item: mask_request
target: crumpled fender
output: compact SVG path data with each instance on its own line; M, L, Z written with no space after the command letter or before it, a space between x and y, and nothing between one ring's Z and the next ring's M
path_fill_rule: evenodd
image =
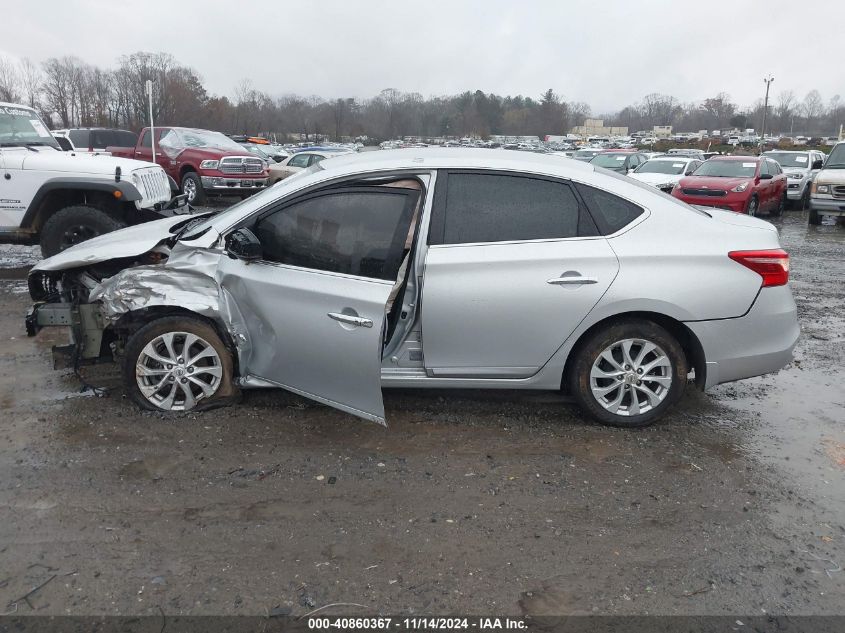
M101 301L101 312L108 321L115 321L128 312L158 306L180 307L217 320L219 316L219 299L217 283L212 277L192 269L175 269L160 265L148 265L126 269L103 281L90 292L89 301Z

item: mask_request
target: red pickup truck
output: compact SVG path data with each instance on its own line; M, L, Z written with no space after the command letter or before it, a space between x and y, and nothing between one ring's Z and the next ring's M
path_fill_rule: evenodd
M155 160L180 186L190 204L201 205L209 195L234 195L245 197L261 190L269 185L269 174L266 162L250 153L237 143L221 133L213 131L180 127L155 127ZM153 139L149 128L143 128L135 147L108 147L107 151L116 156L153 162Z

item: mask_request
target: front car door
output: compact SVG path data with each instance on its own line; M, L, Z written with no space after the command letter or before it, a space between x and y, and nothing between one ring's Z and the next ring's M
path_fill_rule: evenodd
M599 300L618 273L618 260L606 240L599 233L572 185L562 180L504 172L476 171L439 172L431 218L422 294L421 322L424 365L429 377L498 378L523 378L533 375L545 364Z
M250 263L223 257L218 270L218 279L227 308L247 342L239 357L241 375L263 380L366 419L384 423L380 370L386 304L398 275L419 191L382 187L358 186L321 190L290 201L283 201L240 225L253 231L263 247L263 259Z

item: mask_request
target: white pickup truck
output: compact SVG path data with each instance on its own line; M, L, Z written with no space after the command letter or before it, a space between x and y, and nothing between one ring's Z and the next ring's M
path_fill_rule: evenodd
M74 244L117 229L169 215L185 204L184 196L173 196L179 189L160 166L135 160L63 151L35 111L25 106L0 102L0 242L25 243L39 243L44 257L51 256Z

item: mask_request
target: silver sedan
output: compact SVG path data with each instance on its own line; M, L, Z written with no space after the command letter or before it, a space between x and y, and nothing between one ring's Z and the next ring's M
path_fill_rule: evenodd
M180 411L228 403L244 388L281 387L360 417L385 423L381 388L412 387L561 390L571 395L588 415L604 423L632 427L654 422L679 399L691 376L699 388L776 371L789 362L800 331L788 281L788 255L781 249L776 228L763 220L714 209L700 211L631 179L576 161L519 152L476 150L407 149L341 156L315 165L214 216L168 218L104 235L69 249L35 266L28 281L35 304L26 321L32 335L45 325L72 324L73 347L56 350L57 357L83 362L113 354L122 359L127 394L143 408Z

